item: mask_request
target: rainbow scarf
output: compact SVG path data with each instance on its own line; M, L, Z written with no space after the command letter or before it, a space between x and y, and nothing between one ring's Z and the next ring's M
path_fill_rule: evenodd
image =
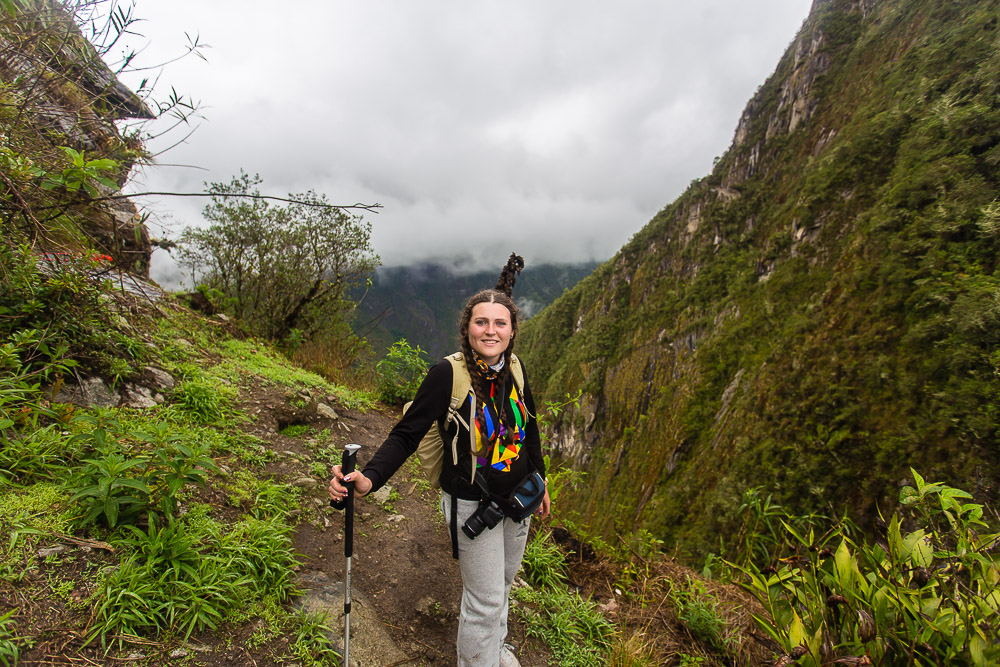
M491 382L490 397L483 401L476 414L476 446L478 467L489 466L499 472L508 472L512 462L518 458L522 443L525 437L525 425L527 421L527 410L517 392L516 385L512 382L511 390L506 400L510 407L509 414L513 416L513 424L506 423L500 413L505 408L503 398L497 396L497 385L491 381L496 379L497 372L487 366L477 357L477 365L481 373L484 365L493 376L484 373L484 377Z

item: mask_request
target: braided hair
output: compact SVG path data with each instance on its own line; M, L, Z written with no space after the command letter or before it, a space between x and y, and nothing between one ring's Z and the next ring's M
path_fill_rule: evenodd
M510 314L511 334L508 346L502 355L504 364L499 374L498 380L503 386L511 375L510 361L518 328L519 312L511 296L517 276L524 266L524 259L513 252L500 275L496 287L479 291L468 300L463 310L459 324L459 330L461 349L478 400L483 401L489 394L489 389L476 366L475 357L468 337L473 308L480 303L497 303L507 308Z

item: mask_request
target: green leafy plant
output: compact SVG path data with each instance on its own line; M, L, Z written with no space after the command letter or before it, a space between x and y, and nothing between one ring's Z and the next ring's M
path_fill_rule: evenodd
M100 417L81 419L98 427L70 438L72 443L85 443L93 447L96 456L85 459L70 484L74 492L69 502L79 502L82 512L77 522L83 527L99 521L113 527L121 523L133 523L155 508L168 517L176 512L180 493L189 485L205 486L207 473L217 469L208 453L210 444L191 437L187 432L174 433L169 424L145 423L145 431L130 431L114 420L102 426ZM133 452L122 445L123 438L146 444L145 449Z
M341 664L342 655L336 650L330 638L332 632L325 614L312 614L304 610L293 615L289 622L290 648L291 657L307 667L334 667Z
M422 357L423 353L419 346L411 347L404 338L392 344L387 352L385 357L376 364L376 375L379 398L384 402L391 404L399 404L412 398L420 384L427 370L427 364Z
M605 664L605 656L611 645L614 629L592 602L569 590L566 584L566 564L563 556L549 534L539 531L526 546L523 562L527 578L538 588L524 587L516 589L514 596L518 602L517 611L527 622L527 634L538 637L549 644L559 665L597 666Z
M20 653L18 647L19 641L25 638L17 636L16 620L12 617L17 613L18 609L12 609L0 617L0 661L6 667L13 667L17 665Z
M537 590L527 587L516 589L515 597L518 602L517 611L527 623L526 633L542 640L551 648L558 665L569 667L598 667L606 663L604 657L608 650L614 633L614 626L604 618L594 603L569 590L564 585L556 588Z
M536 586L543 588L556 588L565 584L568 573L565 557L557 545L553 542L549 533L538 531L526 546L522 561L525 574L529 582Z
M790 553L772 565L737 567L744 575L743 585L760 600L768 615L753 618L786 656L794 656L802 665L818 665L864 658L885 665L944 664L988 665L1000 660L1000 568L996 556L1000 535L985 522L984 506L969 501L969 493L940 483L928 483L913 469L914 485L902 488L899 511L888 520L875 543L857 542L838 526L797 530L784 521Z
M718 600L707 591L704 583L688 576L686 585L674 582L669 592L669 598L676 608L678 617L694 638L705 643L715 650L726 651L734 640L727 632L725 621L718 612Z
M131 534L118 543L128 553L118 566L106 570L93 597L95 622L89 641L117 636L174 631L188 637L193 631L217 628L226 618L265 596L271 596L282 604L295 592L294 569L298 564L293 552L289 535L292 529L279 518L260 520L249 518L226 528L198 512L192 520L170 520L161 527L152 516L146 532L131 526L125 529Z
M178 383L173 392L174 400L179 407L198 422L205 423L217 421L222 417L231 392L218 383L214 383L207 378L195 378Z
M299 508L300 489L287 484L281 484L265 479L260 479L247 471L238 471L222 486L229 494L229 500L232 505L244 508L253 516L261 519L275 517L284 518Z
M107 432L103 429L95 429L89 436L98 441L97 457L84 460L84 465L74 484L76 490L69 502L79 502L83 511L79 521L80 525L88 525L100 519L113 528L121 521L130 522L146 512L150 506L151 490L143 479L142 471L149 465L149 458L143 455L128 458L117 450L116 444L108 440Z
M104 174L118 170L119 164L115 161L107 158L87 159L84 151L77 151L73 148L62 146L61 149L70 160L70 165L58 173L43 174L42 187L49 190L60 188L64 189L68 192L76 192L82 189L89 197L98 197L102 194L97 185L113 190L119 189L117 183Z

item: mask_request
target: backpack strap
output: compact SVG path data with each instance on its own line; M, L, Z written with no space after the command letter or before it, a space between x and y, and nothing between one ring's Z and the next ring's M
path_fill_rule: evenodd
M450 533L452 545L452 551L453 559L458 560L459 558L458 547L457 524L457 496L454 494L449 494L451 497L451 510Z
M453 373L451 398L445 425L457 420L469 434L470 442L470 451L475 451L475 434L472 429L475 423L476 398L475 393L472 389L471 378L466 367L463 354L459 351L446 357L452 366ZM458 452L457 443L460 429L456 429L451 444L453 465L458 466ZM468 422L462 418L459 412L459 408L468 396L470 403L470 409ZM473 457L473 473L475 469L475 461Z

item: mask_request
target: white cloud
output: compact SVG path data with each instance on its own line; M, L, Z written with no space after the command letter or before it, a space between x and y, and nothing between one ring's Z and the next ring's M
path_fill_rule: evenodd
M474 256L495 264L515 248L534 261L605 259L695 178L704 175L728 145L743 105L772 71L809 10L810 0L663 0L488 2L310 0L284 6L243 0L137 0L136 12L149 20L138 27L150 44L141 57L148 64L182 49L185 31L210 44L206 62L192 57L167 67L159 83L203 101L205 120L188 142L162 155L162 165L140 174L138 189L196 191L204 181L227 181L242 168L263 175L267 191L280 195L315 188L337 203L380 202L385 208L370 219L377 251L389 265L451 255ZM177 226L198 223L203 200L161 197L149 203L155 215ZM159 258L154 266L159 278L170 263Z

